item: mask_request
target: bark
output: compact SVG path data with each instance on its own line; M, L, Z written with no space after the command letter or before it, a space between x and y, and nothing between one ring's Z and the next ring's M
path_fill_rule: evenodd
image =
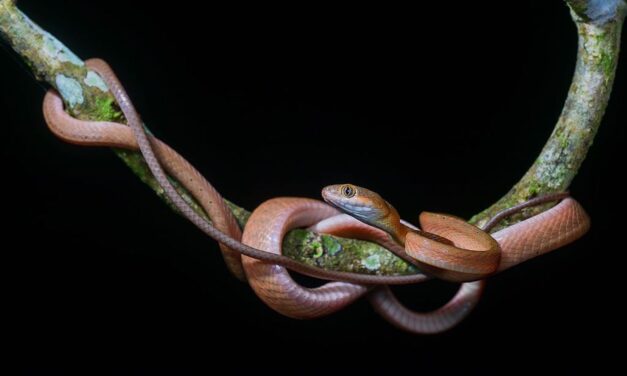
M473 217L470 222L479 225L483 224L491 217L502 210L540 195L567 190L584 160L598 130L610 96L618 61L621 32L627 6L623 0L593 1L574 1L567 1L578 30L578 53L574 76L562 112L550 137L534 163L517 184L503 197L490 207ZM551 205L529 209L502 222L495 230L510 225L547 209Z

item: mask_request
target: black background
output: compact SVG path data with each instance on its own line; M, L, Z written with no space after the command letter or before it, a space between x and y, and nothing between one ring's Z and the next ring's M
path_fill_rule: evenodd
M341 9L335 4L251 7L243 4L226 7L196 3L23 1L19 7L83 58L97 56L109 60L127 87L151 130L192 161L225 196L250 210L270 197L290 195L317 198L323 185L349 181L372 188L393 203L407 220L415 220L421 210L436 210L469 217L503 195L535 159L559 115L572 76L576 53L576 29L562 0L514 2L396 6L359 4ZM620 224L616 202L622 186L615 176L625 168L615 159L624 146L626 58L624 52L610 103L595 143L571 189L593 218L592 232L575 244L494 277L476 311L456 329L438 336L413 336L397 330L381 320L364 300L330 317L302 322L281 317L262 304L248 287L228 275L215 244L156 198L109 150L72 146L55 139L45 126L39 109L44 92L4 50L0 52L0 109L3 173L3 304L5 337L23 367L71 366L87 360L89 369L120 367L128 362L138 367L255 367L289 371L354 369L383 370L494 372L553 369L572 372L613 359L604 353L607 339L617 336L618 316L610 267L620 248L613 245ZM457 288L452 284L433 282L397 289L403 301L415 309L434 309L448 300Z

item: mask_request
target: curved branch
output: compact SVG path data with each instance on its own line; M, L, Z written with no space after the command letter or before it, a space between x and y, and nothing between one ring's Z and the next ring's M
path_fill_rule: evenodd
M550 137L535 162L517 184L503 197L487 209L472 218L470 222L480 225L500 211L537 196L567 190L584 160L598 130L610 96L618 61L621 31L627 7L623 0L593 1L574 0L568 2L571 7L573 18L577 26L579 36L577 61L574 76L560 117ZM520 215L512 217L494 230L507 226L545 210L547 206L528 209Z
M576 72L561 116L550 138L533 166L506 196L471 220L475 223L481 223L500 210L537 195L566 189L574 177L584 158L598 128L609 97L617 63L621 28L625 13L625 2L621 0L598 1L594 0L567 0L579 31L579 47ZM124 122L112 96L99 77L86 69L82 61L58 40L34 23L15 6L14 0L0 0L0 35L25 61L38 79L47 82L60 92L69 111L75 116L82 119ZM417 272L414 268L376 244L361 241L316 234L305 230L293 230L284 240L284 254L300 261L328 269L381 274L404 274ZM153 178L139 153L118 149L114 151L138 177L167 202L162 190ZM234 204L229 203L240 224L244 225L250 213ZM194 199L178 184L180 192L199 214L206 216Z

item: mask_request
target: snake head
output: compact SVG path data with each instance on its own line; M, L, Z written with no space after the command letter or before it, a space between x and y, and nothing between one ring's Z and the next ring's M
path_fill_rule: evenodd
M400 222L400 217L396 209L385 200L377 193L362 187L351 184L338 184L325 187L322 191L322 196L326 202L336 207L342 211L369 225L379 228L395 236L399 230Z

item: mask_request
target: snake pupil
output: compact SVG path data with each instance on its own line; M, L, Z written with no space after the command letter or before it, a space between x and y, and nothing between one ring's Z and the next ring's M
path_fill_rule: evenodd
M347 185L343 187L342 192L345 197L349 198L353 196L354 196L355 192L353 188L351 186Z

